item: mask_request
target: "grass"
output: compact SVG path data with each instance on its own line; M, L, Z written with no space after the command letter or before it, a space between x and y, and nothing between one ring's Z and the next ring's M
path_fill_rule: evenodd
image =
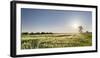
M22 35L21 38L21 49L30 49L45 48L56 48L71 47L77 47L88 46L92 46L92 34L90 33L74 34L75 33L71 34L65 33L67 34L46 34L32 35Z

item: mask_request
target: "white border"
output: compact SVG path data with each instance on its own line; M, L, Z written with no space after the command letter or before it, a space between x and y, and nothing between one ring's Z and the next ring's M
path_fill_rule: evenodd
M16 53L17 55L21 55L25 54L23 55L28 54L35 54L46 53L61 52L70 52L79 51L83 51L96 50L95 48L96 44L95 46L96 39L95 30L94 32L95 28L96 24L95 26L96 18L95 20L96 16L95 17L96 13L95 11L97 10L95 8L91 8L77 7L62 6L54 6L50 5L52 6L47 5L43 5L29 4L17 4L16 7L16 23L17 21L16 28L17 26L16 35ZM33 49L25 50L21 50L21 37L20 39L21 35L21 8L27 8L42 9L52 9L56 10L54 9L59 10L70 10L85 11L92 11L92 33L93 31L92 38L92 46L84 47L74 47L60 48L56 48L42 49Z

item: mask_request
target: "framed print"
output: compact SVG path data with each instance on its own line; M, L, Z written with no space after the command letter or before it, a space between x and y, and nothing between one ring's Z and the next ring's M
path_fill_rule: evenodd
M32 56L48 55L65 54L80 53L93 52L97 52L97 6L89 5L84 5L66 4L55 3L37 2L13 1L11 1L11 56L14 57Z

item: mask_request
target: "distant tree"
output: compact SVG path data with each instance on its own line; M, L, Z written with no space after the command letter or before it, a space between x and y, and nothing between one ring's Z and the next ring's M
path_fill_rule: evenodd
M89 31L86 31L86 33L89 33Z
M36 32L35 34L42 34L40 32Z
M51 32L49 32L49 34L54 34Z
M46 32L46 34L49 34L49 32Z
M41 32L41 34L47 34L45 32Z
M83 27L81 26L79 26L79 32L82 33L83 31Z
M31 32L30 35L33 35L35 33Z
M28 35L28 32L22 32L22 35Z

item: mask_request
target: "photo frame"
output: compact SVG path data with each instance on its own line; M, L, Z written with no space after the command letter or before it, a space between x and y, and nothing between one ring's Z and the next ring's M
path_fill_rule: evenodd
M11 30L10 28L11 34L11 43L10 53L11 57L17 57L34 56L51 55L66 54L83 53L93 52L97 52L97 17L97 6L91 5L84 5L70 4L52 3L42 2L38 2L20 1L11 1L11 16Z

